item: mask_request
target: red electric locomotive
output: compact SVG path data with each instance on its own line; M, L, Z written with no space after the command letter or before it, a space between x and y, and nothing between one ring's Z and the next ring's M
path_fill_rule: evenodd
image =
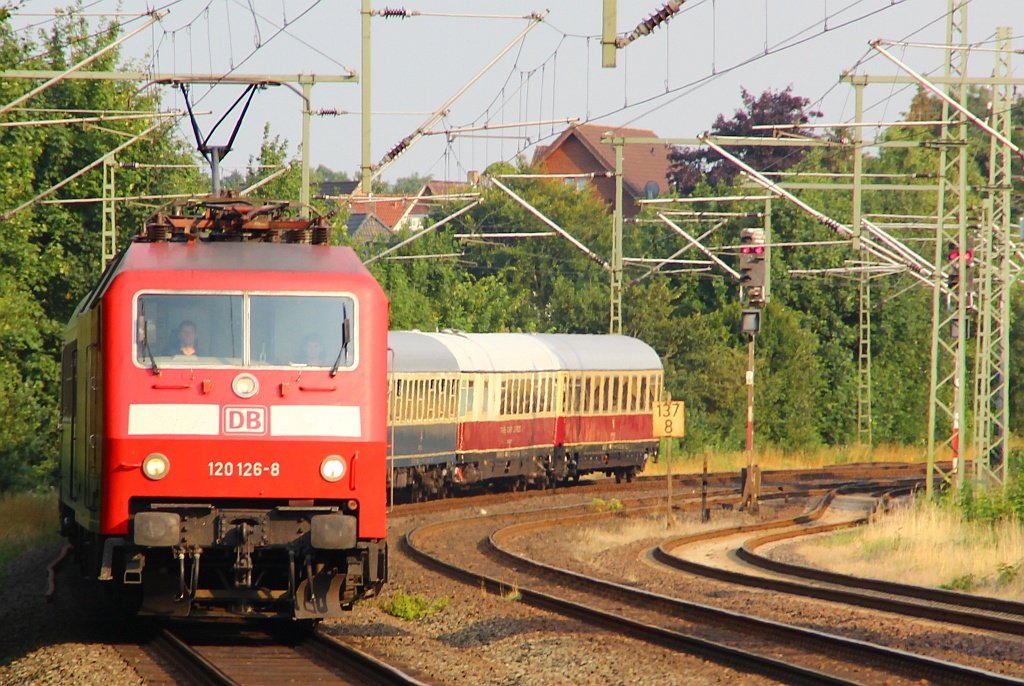
M378 590L387 577L386 504L388 299L351 249L327 246L328 224L285 216L286 204L255 205L239 198L212 196L197 206L153 217L131 246L114 260L67 326L63 354L63 381L60 515L63 534L73 543L82 569L143 615L330 618Z

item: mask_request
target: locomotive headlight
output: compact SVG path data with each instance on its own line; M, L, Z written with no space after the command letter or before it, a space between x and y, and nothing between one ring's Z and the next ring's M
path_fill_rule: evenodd
M142 464L142 470L145 476L152 480L161 480L169 471L169 461L167 457L159 453L153 453L146 457Z
M321 462L320 471L321 475L327 482L337 482L343 477L346 471L346 465L344 459L337 455L329 455Z
M232 382L232 391L239 397L245 399L255 396L259 391L259 384L257 378L253 375L249 373L242 373L235 377Z

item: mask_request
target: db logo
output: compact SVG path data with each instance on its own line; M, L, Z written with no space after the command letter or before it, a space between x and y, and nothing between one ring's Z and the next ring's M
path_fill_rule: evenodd
M266 407L236 407L226 406L224 410L223 425L223 433L229 433L262 435L267 433L267 412Z

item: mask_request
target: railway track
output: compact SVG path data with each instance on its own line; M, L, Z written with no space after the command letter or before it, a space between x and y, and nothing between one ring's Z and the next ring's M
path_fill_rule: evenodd
M410 532L403 542L410 555L425 565L470 584L502 595L514 590L527 604L680 651L690 653L727 666L791 683L920 683L922 678L934 683L967 684L1005 684L1021 682L1014 678L911 653L685 601L542 564L511 552L505 544L514 539L551 526L571 527L608 515L596 515L581 507L574 513L564 507L555 514L534 513L534 520L505 525L516 516L488 517L423 526ZM510 569L514 571L514 581L509 580Z
M925 478L926 465L909 463L869 463L867 464L833 465L819 469L791 470L770 470L762 472L762 496L766 498L802 497L811 489L824 492L859 479L896 480ZM398 503L393 506L391 515L400 516L444 512L455 507L488 507L498 504L542 499L551 494L551 490L536 490L492 493L468 491L456 497L412 503ZM659 498L666 489L665 476L638 476L629 484L617 483L611 478L586 479L582 481L558 486L557 493L578 493L596 497L619 496L624 493L635 494L650 494ZM739 494L742 487L741 477L736 473L708 473L705 485L702 474L678 474L673 476L674 496L684 502L699 496L706 485L709 497L719 497L730 494Z
M734 548L735 557L756 569L769 571L770 575L746 572L684 558L677 552L695 544L736 536L736 530L727 529L696 535L668 539L649 551L649 556L660 564L708 578L838 603L843 603L1024 637L1024 603L828 572L779 561L758 553L758 549L783 541L859 526L867 522L870 517L864 516L833 523L809 525L793 519L747 527L743 534L781 530L747 539ZM824 499L815 513L819 514L829 499Z
M258 628L250 624L217 622L208 624L184 624L152 629L141 642L115 646L129 664L133 666L145 683L154 686L181 684L201 686L253 686L257 684L333 684L344 686L402 685L425 686L418 679L317 631L293 632L295 627Z

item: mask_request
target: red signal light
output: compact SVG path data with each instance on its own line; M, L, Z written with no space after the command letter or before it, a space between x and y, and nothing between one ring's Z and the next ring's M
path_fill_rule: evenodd
M754 253L759 255L763 253L764 251L764 246L759 245L754 247Z
M965 261L970 262L973 258L973 253L970 251L966 251L963 253L963 257Z
M742 246L741 249L741 253L744 254L748 254L752 251L750 246Z
M949 253L949 258L947 258L951 261L955 261L959 256L959 252L955 250L954 250Z

